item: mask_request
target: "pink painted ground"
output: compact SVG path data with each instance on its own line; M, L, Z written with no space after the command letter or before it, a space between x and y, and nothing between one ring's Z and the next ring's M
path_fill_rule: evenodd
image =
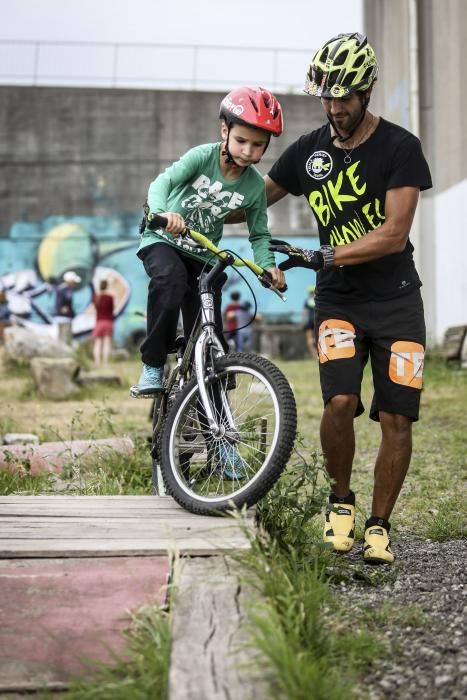
M110 649L122 653L125 648L125 640L121 633L129 624L128 611L148 603L164 603L169 565L168 557L162 556L145 557L83 558L70 559L0 560L0 688L19 687L37 682L63 682L75 675L83 675L87 666L84 659L92 659L106 662L112 659Z

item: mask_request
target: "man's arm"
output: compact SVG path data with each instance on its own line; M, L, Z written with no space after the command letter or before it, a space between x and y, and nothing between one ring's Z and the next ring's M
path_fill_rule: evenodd
M337 245L333 251L334 257L332 262L327 262L323 247L319 250L310 250L295 247L282 240L272 239L269 250L287 255L288 259L280 263L279 269L286 270L296 267L303 267L318 271L328 264L336 266L356 265L364 263L403 251L407 243L419 196L419 187L401 187L388 190L386 194L385 205L385 218L384 223L361 238L345 245Z
M378 228L371 231L365 236L347 245L336 246L334 263L336 266L343 265L354 265L368 262L385 256L403 251L406 246L419 198L419 187L402 187L388 190L385 199L385 222Z
M264 178L266 191L267 203L268 207L274 204L288 194L287 190L286 190L269 177L269 175L265 175Z

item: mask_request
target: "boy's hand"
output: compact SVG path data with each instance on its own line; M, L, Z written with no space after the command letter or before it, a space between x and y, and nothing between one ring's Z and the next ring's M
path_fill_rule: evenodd
M175 236L179 235L186 226L184 218L178 213L174 212L164 212L159 215L166 218L168 223L165 230Z
M272 285L280 291L285 287L285 276L283 272L277 266L272 268L267 268L267 271L270 275L272 279Z
M288 256L288 260L280 263L279 270L287 270L294 267L301 267L311 269L317 271L324 267L324 258L322 252L296 247L291 245L284 241L276 239L271 239L269 250L276 253L282 253Z

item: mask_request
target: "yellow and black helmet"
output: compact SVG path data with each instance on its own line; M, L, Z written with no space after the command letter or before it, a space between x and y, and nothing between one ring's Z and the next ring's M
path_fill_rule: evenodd
M305 90L307 94L328 99L344 97L351 93L364 92L370 88L377 78L378 67L375 52L364 35L357 33L348 33L338 35L327 42L316 52L312 60L306 77Z

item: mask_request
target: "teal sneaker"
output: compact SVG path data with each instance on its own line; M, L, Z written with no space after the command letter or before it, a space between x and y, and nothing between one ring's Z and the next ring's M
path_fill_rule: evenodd
M216 444L214 448L214 458L218 464L216 472L219 477L229 480L241 480L246 477L247 469L247 464L240 455L233 445L225 441Z
M163 388L163 377L164 367L152 367L146 364L143 364L143 368L137 385L132 386L130 390L130 395L133 397L139 397L153 394L159 391Z

